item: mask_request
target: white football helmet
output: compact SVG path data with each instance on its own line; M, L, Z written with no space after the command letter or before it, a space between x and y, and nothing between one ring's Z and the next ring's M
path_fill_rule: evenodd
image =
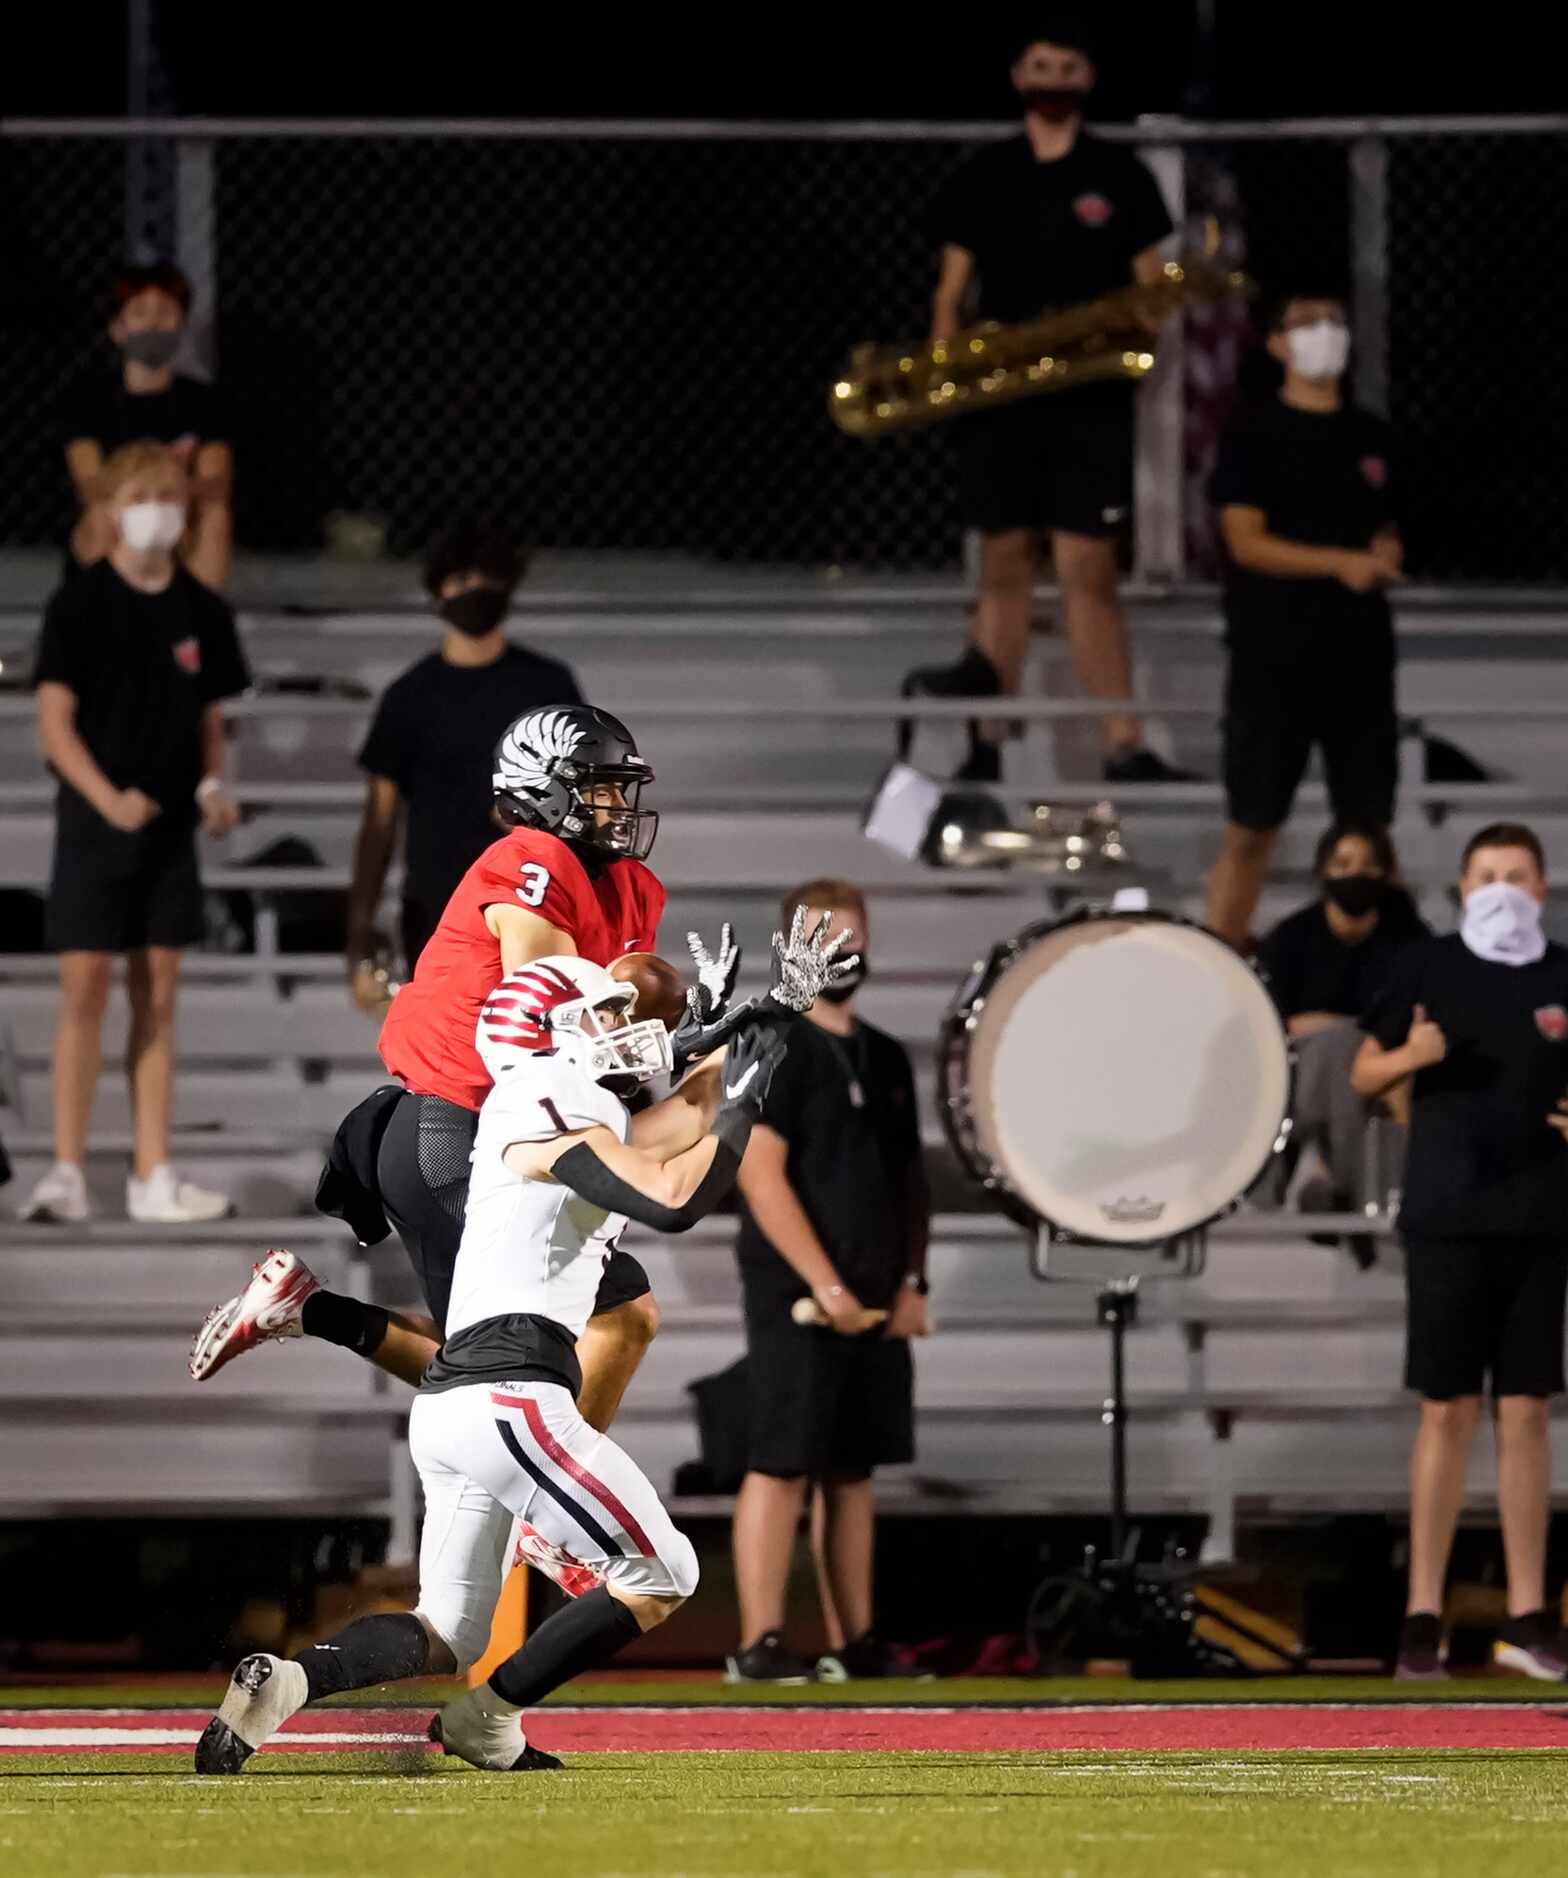
M561 955L537 959L507 975L488 997L477 1024L476 1045L482 1061L494 1081L541 1052L556 1052L594 1082L626 1077L641 1083L672 1069L671 1035L659 1019L607 1024L600 1013L628 1020L636 1004L636 987L613 977L605 968L581 957Z

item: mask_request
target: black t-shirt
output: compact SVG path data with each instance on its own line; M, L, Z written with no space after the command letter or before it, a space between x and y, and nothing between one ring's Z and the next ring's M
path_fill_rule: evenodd
M150 439L172 444L188 439L198 444L231 441L231 431L222 399L213 385L177 374L166 391L136 395L127 390L120 376L95 378L79 387L68 401L62 424L62 443L91 439L98 442L105 456L123 444Z
M1361 1024L1386 1049L1404 1044L1418 1003L1443 1030L1448 1050L1443 1061L1418 1073L1413 1082L1411 1132L1400 1217L1401 1227L1418 1237L1568 1238L1568 1145L1546 1121L1568 1089L1568 949L1551 943L1537 964L1514 966L1480 960L1456 933L1413 946L1402 956L1386 989Z
M228 604L180 566L162 592L145 594L125 582L106 559L74 575L55 593L46 610L37 649L33 684L49 681L65 684L77 698L76 730L100 767L116 788L139 788L160 804L166 826L199 819L193 794L202 774L200 719L205 706L243 691L251 681ZM73 789L61 782L61 814L102 820Z
M806 1019L790 1027L787 1054L773 1079L761 1119L788 1142L787 1177L821 1242L846 1285L871 1309L890 1305L910 1265L912 1249L923 1227L915 1212L925 1206L924 1174L913 1077L907 1053L895 1039L862 1021L848 1038L838 1038ZM743 1206L737 1253L749 1299L785 1306L808 1290Z
M1403 889L1393 888L1385 899L1376 928L1360 942L1345 942L1332 931L1322 901L1313 902L1279 922L1260 942L1257 955L1281 1015L1287 1019L1303 1012L1330 1012L1357 1019L1368 1009L1388 981L1400 956L1413 943L1432 936Z
M981 317L1011 323L1087 300L1131 283L1133 258L1171 233L1171 219L1151 172L1133 152L1081 132L1066 155L1049 163L1038 161L1023 134L980 150L947 180L933 207L929 229L937 245L962 247L975 257Z
M1329 414L1301 411L1276 396L1238 411L1222 436L1210 492L1215 507L1242 506L1263 510L1269 533L1304 545L1365 550L1379 530L1394 523L1389 470L1389 431L1384 421L1351 405ZM1225 611L1230 638L1290 658L1310 653L1391 661L1393 654L1391 614L1385 589L1357 595L1333 577L1281 577L1227 565Z
M493 750L512 720L533 708L583 701L574 676L566 664L508 644L498 660L483 667L458 667L432 652L394 680L382 697L357 761L367 772L394 781L407 806L405 898L421 906L439 910L467 870L498 834L491 820Z

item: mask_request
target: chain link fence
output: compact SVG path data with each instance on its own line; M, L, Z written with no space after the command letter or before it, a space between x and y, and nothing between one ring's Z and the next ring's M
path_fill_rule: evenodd
M251 551L312 551L333 512L382 517L393 551L415 551L456 508L496 513L536 544L588 551L668 551L712 560L899 568L953 567L961 554L949 439L940 429L867 443L839 436L826 417L825 387L853 343L922 332L935 265L925 223L932 197L982 128L684 127L536 126L302 130L180 125L156 132L173 165L130 161L139 139L109 127L0 126L0 214L5 217L0 412L13 472L0 483L0 541L62 542L71 518L58 415L70 386L111 368L103 294L131 227L157 223L127 192L172 172L177 255L195 277L238 447L238 537ZM1568 134L1230 126L1222 136L1161 124L1146 139L1176 155L1187 215L1218 214L1230 252L1262 281L1324 277L1353 284L1361 389L1387 405L1396 430L1413 574L1488 583L1568 581L1568 385L1554 366L1554 261L1568 215ZM1235 308L1189 318L1177 377L1185 446L1178 537L1150 572L1204 576L1214 566L1204 487L1215 434L1249 369L1242 314Z

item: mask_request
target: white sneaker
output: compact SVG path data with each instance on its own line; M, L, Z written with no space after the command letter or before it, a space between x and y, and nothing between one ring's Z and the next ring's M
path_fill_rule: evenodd
M235 1357L267 1341L302 1335L301 1313L306 1300L322 1288L318 1279L297 1256L285 1250L274 1250L252 1269L251 1279L241 1293L216 1307L203 1322L193 1342L188 1367L194 1381L208 1379Z
M195 1770L202 1774L238 1773L254 1751L308 1702L309 1688L305 1671L298 1663L266 1654L255 1654L243 1660L235 1670L221 1707L201 1736L195 1752Z
M92 1218L92 1209L88 1201L83 1170L79 1164L57 1162L37 1183L21 1215L24 1221L60 1223L82 1223Z
M127 1180L126 1201L128 1216L135 1222L152 1224L207 1223L227 1217L233 1210L228 1198L179 1178L170 1164L165 1161L143 1180L131 1175Z
M472 1766L489 1771L531 1771L561 1768L560 1759L529 1745L522 1729L522 1711L503 1701L485 1683L464 1692L431 1720L428 1737L442 1746L444 1752L462 1758Z

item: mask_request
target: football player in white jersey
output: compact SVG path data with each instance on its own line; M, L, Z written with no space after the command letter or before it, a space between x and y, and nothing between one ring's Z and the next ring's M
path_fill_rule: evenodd
M659 1021L629 1022L636 990L580 956L537 959L505 977L481 1012L477 1045L495 1084L481 1107L444 1345L427 1374L410 1416L410 1445L426 1498L417 1611L367 1616L290 1660L259 1653L243 1660L195 1752L198 1773L234 1773L296 1711L319 1698L403 1678L464 1670L485 1650L515 1518L591 1587L555 1613L485 1683L459 1696L432 1721L431 1737L474 1766L501 1771L560 1766L524 1738L522 1714L564 1682L609 1660L639 1633L665 1621L696 1588L697 1558L636 1463L578 1413L575 1342L592 1310L604 1263L629 1218L668 1233L688 1230L729 1191L784 1044L769 1026L747 1030L678 1094L633 1118L618 1093L670 1069L670 1034Z

